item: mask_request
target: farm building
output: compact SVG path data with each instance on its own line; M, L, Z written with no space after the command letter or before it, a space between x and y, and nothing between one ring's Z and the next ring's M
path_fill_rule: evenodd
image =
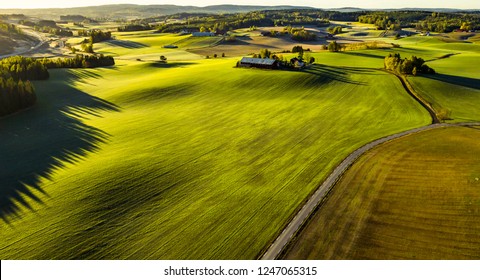
M290 60L290 63L296 68L303 68L305 67L305 63L297 58L295 57Z
M193 32L192 35L194 37L208 37L215 36L215 33L211 32Z
M273 69L277 69L279 65L278 66L278 62L274 59L270 59L266 58L265 59L259 58L255 58L243 57L238 64L239 67L253 67L258 68Z

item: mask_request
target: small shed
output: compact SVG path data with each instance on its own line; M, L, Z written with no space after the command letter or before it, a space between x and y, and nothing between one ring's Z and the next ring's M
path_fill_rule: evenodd
M306 66L304 62L295 57L290 60L290 63L296 68L304 68Z
M278 61L274 59L270 59L266 58L265 59L259 58L255 58L243 57L240 61L238 66L241 67L251 67L269 69L277 69L279 65L278 66Z

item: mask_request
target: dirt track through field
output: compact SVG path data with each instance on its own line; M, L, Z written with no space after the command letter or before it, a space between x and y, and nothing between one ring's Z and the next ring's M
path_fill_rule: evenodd
M336 167L323 183L307 201L301 210L293 218L283 231L260 258L263 260L273 260L278 258L286 247L296 234L300 231L302 227L328 193L339 180L349 167L362 155L373 148L386 142L420 132L444 127L459 126L479 126L480 122L475 123L461 123L453 124L437 123L388 136L369 143L361 147L353 152Z
M431 105L426 101L417 93L415 91L406 78L406 77L396 73L382 69L383 70L389 73L394 75L399 79L402 84L402 85L409 95L410 95L426 109L429 113L432 119L432 124L436 124L441 122L440 121L435 111Z

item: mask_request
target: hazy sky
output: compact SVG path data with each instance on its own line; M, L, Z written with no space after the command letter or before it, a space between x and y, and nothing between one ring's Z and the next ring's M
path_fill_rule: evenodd
M52 0L19 0L15 1L1 0L0 4L0 8L38 8L92 6L106 4L128 3L133 4L168 4L202 6L221 4L256 5L290 5L309 6L321 8L346 7L375 8L398 8L411 7L426 8L424 7L447 8L480 9L480 0L362 0L358 1L350 0L338 0L334 1L330 0L200 0L108 0L86 0L74 1Z

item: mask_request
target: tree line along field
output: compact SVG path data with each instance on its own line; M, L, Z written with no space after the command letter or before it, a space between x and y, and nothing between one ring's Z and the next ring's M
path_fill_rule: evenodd
M1 120L3 137L1 141L2 166L0 175L3 179L0 244L2 258L55 259L255 259L287 222L289 218L334 166L355 148L376 138L429 123L428 113L404 92L400 82L393 76L376 70L356 68L346 69L329 63L303 72L283 72L237 69L233 68L237 58L162 64L121 60L112 68L94 69L52 70L50 81L35 82L39 101L36 107L15 117Z
M346 173L284 255L285 259L478 259L480 255L479 225L480 213L479 169L480 165L478 140L480 136L478 127L452 127L435 129L408 136L382 145L366 153Z

